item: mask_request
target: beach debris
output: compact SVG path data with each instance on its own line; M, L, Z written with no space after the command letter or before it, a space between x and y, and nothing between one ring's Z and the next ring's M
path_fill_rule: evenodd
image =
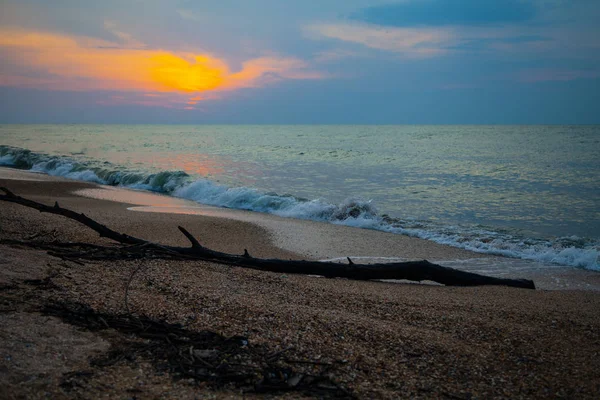
M241 255L219 252L205 247L189 232L184 227L178 226L179 231L190 241L191 247L169 246L151 242L122 233L117 232L84 215L71 210L55 206L51 207L16 195L6 188L0 188L5 194L0 196L0 200L18 204L44 212L63 216L76 221L96 231L101 236L117 242L122 246L106 246L63 243L55 246L56 241L49 243L11 241L14 243L48 250L48 254L70 261L120 259L149 259L153 258L183 260L203 260L227 265L283 274L298 274L323 276L329 278L343 278L359 280L395 280L432 281L449 286L473 286L492 285L531 289L535 289L534 281L523 279L511 279L491 277L442 266L425 260L378 264L362 264L354 263L348 258L349 264L329 262L298 260L264 259L251 257L247 250Z
M243 392L274 393L295 391L311 397L324 398L353 398L353 394L329 378L331 369L320 368L303 368L299 370L280 356L294 348L288 348L272 354L261 346L249 342L247 338L240 336L227 337L209 330L194 331L185 328L181 325L132 314L112 314L98 312L79 302L48 302L40 310L42 314L59 318L64 322L92 331L114 330L121 334L120 336L111 335L112 349L102 356L91 361L91 365L97 367L105 367L120 363L134 363L138 359L143 359L151 362L158 371L170 373L174 380L187 379L199 382L205 382L214 388L235 387L240 388ZM64 375L63 384L69 387L78 384L73 379L82 377L88 378L93 372L85 371Z
M196 350L192 350L192 355L198 358L205 359L211 359L216 358L218 354L218 350L214 349L210 349L202 350L194 349ZM189 348L193 349L193 345Z

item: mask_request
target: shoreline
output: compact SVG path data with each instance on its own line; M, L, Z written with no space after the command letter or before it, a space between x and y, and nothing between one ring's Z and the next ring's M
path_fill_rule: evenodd
M504 210L504 217L496 214L496 206L504 203L501 197L493 208L473 202L469 208L457 211L456 218L443 218L439 220L433 215L410 212L414 200L406 202L407 211L398 201L395 208L382 207L381 214L371 202L352 198L352 191L345 191L343 197L333 196L333 202L320 198L321 190L312 191L304 200L301 189L298 193L301 198L276 193L287 193L285 186L271 192L255 188L253 184L228 186L219 183L219 179L204 179L205 174L196 174L183 168L161 168L137 173L118 167L119 163L102 167L84 161L79 162L43 153L22 156L8 152L8 163L20 160L21 166L38 167L56 175L102 183L118 184L135 189L146 189L221 207L241 208L261 212L306 220L324 221L334 224L358 227L402 234L483 254L530 260L539 264L556 264L598 271L598 238L594 230L567 229L562 222L552 228L538 230L532 225L512 223L521 220L553 220L552 215L537 216L536 206L520 207ZM439 211L439 207L455 207L444 197L433 202L429 207ZM460 216L462 212L469 214L491 213L496 216L491 219L472 218L467 215ZM556 214L556 222L569 220L566 211ZM581 223L582 217L573 210L573 222ZM413 220L411 216L424 215L423 220ZM570 204L562 204L561 210L570 210ZM590 224L594 226L595 217L589 216ZM322 189L326 191L327 185L322 185ZM536 204L546 204L542 201Z
M85 204L85 199L106 201L121 209L128 209L128 219L144 218L151 222L154 215L157 221L165 221L176 214L178 223L185 226L190 220L208 218L214 221L223 221L228 228L239 222L251 225L262 230L262 241L267 241L289 258L319 260L339 260L344 263L347 257L365 262L387 262L425 259L450 267L496 277L533 279L539 289L554 290L591 290L600 291L600 273L576 267L543 264L539 262L475 252L401 234L315 221L281 217L272 214L204 205L189 200L146 191L116 187L52 176L46 174L0 166L0 179L29 182L33 181L71 185L69 195L79 199L77 204ZM229 252L241 252L246 246L253 247L247 239L255 234L242 235L244 245ZM276 257L277 251L271 249L269 254L261 253L266 257ZM179 235L178 231L170 234Z
M528 290L500 287L443 287L434 285L325 279L299 275L285 275L225 266L203 261L129 260L72 263L23 246L0 244L0 307L0 342L1 397L122 397L130 392L145 398L214 396L218 398L236 398L242 395L237 386L218 387L174 377L141 355L104 366L89 362L118 349L125 337L113 330L91 331L40 313L44 305L55 301L82 304L106 315L128 313L181 324L191 331L211 330L226 337L244 337L252 350L285 355L277 364L303 375L324 373L320 363L328 366L327 377L357 398L438 397L473 398L562 396L593 399L600 387L598 353L600 349L599 292L588 290ZM288 250L299 243L280 247L269 229L249 221L264 216L236 210L237 220L214 214L198 215L130 211L137 204L88 198L71 194L81 190L99 190L97 185L25 175L31 180L0 178L0 184L24 197L77 210L116 230L166 244L187 245L187 241L176 229L182 224L205 245L217 250L240 254L245 247L258 257L302 258L306 256ZM445 257L446 246L397 235L305 221L288 224L292 220L265 217L282 230L306 230L310 240L321 241L324 248L335 242L360 243L377 255L380 247L412 242L412 246L385 249L397 255L429 256L428 250ZM73 221L2 201L0 217L0 239L25 239L34 237L102 244L108 242ZM136 202L154 203L154 194L100 189L121 196L140 194ZM279 392L276 397L297 398L303 393ZM471 258L466 252L463 262L486 261L487 257ZM306 360L306 364L291 363L287 360ZM259 398L257 394L245 393L247 398ZM334 230L339 237L327 238Z
M152 218L147 215L175 215L179 218L213 218L247 223L268 230L274 245L284 251L296 253L301 256L313 259L326 259L350 256L361 257L390 257L406 259L430 258L432 260L459 260L481 258L499 258L404 235L315 221L281 217L271 214L242 210L224 208L201 204L188 200L146 191L140 191L51 176L40 173L8 168L0 168L0 179L11 179L16 182L23 181L53 182L57 185L71 185L66 194L83 202L87 199L111 202L131 212L129 218ZM352 250L358 253L351 254Z

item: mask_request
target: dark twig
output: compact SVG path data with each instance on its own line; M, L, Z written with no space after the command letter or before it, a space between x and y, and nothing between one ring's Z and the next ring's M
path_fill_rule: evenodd
M186 329L179 325L155 320L142 316L138 318L125 314L112 314L100 313L82 304L72 303L49 303L42 309L43 314L61 318L64 322L94 331L113 329L124 335L103 358L92 360L93 365L106 366L121 362L132 362L138 357L146 358L162 371L166 370L171 373L174 379L186 377L205 382L214 387L236 386L255 392L276 394L281 392L296 391L310 397L325 398L341 397L352 398L352 394L334 382L329 376L329 371L322 370L316 375L311 375L301 371L296 371L290 366L276 360L257 344L249 344L247 338L236 336L227 338L213 331L194 331ZM145 339L143 344L135 337ZM232 358L237 362L229 362ZM250 345L254 351L249 351Z
M126 285L125 290L124 302L127 313L131 313L129 308L128 301L129 289L134 276L144 265L143 263L140 263L140 265L132 271Z
M272 353L267 356L267 360L274 360L281 356L282 354L295 348L294 346L290 346L279 351Z
M203 248L194 236L189 233L186 229L181 226L178 226L178 229L185 235L187 239L191 242L192 248Z

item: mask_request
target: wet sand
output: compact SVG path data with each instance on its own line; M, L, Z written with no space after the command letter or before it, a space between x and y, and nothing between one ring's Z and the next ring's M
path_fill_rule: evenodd
M128 210L156 215L161 214L171 214L186 217L191 221L200 218L210 217L247 223L263 228L273 244L280 249L296 254L296 258L347 262L347 257L364 263L375 262L388 262L425 259L450 267L491 276L506 278L521 278L534 280L539 289L555 290L572 289L593 290L600 291L600 273L574 268L490 255L456 248L417 238L377 231L319 222L286 218L268 214L203 205L187 200L161 195L109 187L96 187L77 190L73 193L81 196L133 205L127 207ZM135 218L148 218L146 215Z
M600 391L600 322L597 317L600 306L600 293L588 290L523 290L499 287L455 288L417 284L354 281L268 273L196 261L182 262L147 260L129 288L129 308L134 313L181 323L193 330L210 329L228 336L240 335L275 352L286 349L289 357L333 365L328 373L332 379L358 398L545 398L549 397L594 398ZM0 398L132 397L147 398L241 397L237 388L227 388L217 391L185 381L172 381L167 374L159 374L146 360L126 361L105 367L90 366L90 359L111 349L111 333L81 331L52 317L41 316L31 304L51 300L77 301L107 313L124 312L124 285L140 261L86 262L80 265L60 260L41 251L0 243L0 283L2 287L0 383ZM81 212L117 230L164 244L188 245L176 226L183 225L205 245L216 250L241 254L246 247L257 257L303 258L372 257L424 258L470 264L502 260L403 236L202 206L162 196L157 206L155 196L102 188L92 185L0 168L0 186L6 186L19 195L49 204L58 201L60 205ZM44 232L62 240L107 243L93 232L72 221L0 201L0 239L26 239ZM92 374L68 389L63 385L66 374L89 370ZM51 276L52 288L41 290L25 282ZM172 207L168 212L134 212L131 207ZM582 281L598 282L595 274L583 272ZM296 392L278 394L282 397L299 397Z

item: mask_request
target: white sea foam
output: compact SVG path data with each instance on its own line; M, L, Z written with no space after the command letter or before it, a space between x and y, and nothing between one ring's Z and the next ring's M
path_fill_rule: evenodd
M583 268L600 271L599 258L600 240L572 236L549 239L541 239L499 232L491 228L456 225L452 226L426 221L400 220L381 215L371 201L351 198L335 205L323 199L304 200L290 195L263 192L254 188L225 186L206 179L193 180L183 171L167 171L151 174L121 170L105 163L100 167L78 162L65 157L50 156L0 145L0 164L85 181L164 193L210 205L268 213L286 217L328 222L336 224L403 234L477 252Z
M0 166L13 166L14 164L14 158L11 154L8 154L0 156Z
M336 224L403 234L477 252L578 267L594 270L600 270L598 263L599 254L597 241L572 237L549 240L528 238L496 232L478 227L460 226L446 226L425 221L407 222L384 217L379 214L372 202L355 199L348 199L339 204L332 204L320 199L307 201L288 196L263 193L255 189L242 187L229 188L207 180L199 180L183 186L171 193L175 196L211 205L270 213L281 216L328 222Z

